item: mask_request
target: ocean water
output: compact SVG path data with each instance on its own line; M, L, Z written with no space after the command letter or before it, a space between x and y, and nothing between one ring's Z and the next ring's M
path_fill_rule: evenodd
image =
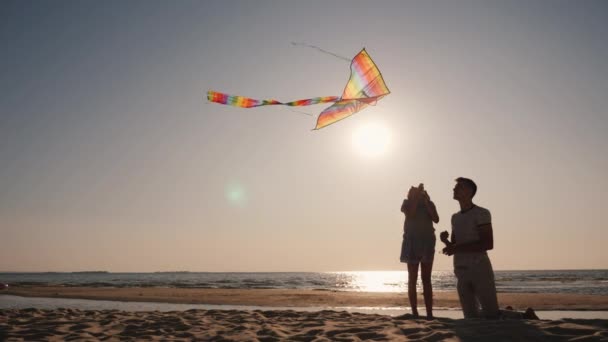
M99 287L165 287L188 288L227 288L250 289L307 289L331 291L400 292L407 292L407 271L354 271L352 272L257 272L253 273L239 272L166 272L144 273L80 272L18 273L0 273L0 282L10 286L35 285L88 286ZM528 270L524 271L495 271L495 278L498 292L541 293L559 293L608 295L608 270ZM454 291L456 281L452 271L435 271L431 274L434 291ZM422 286L418 280L418 287Z

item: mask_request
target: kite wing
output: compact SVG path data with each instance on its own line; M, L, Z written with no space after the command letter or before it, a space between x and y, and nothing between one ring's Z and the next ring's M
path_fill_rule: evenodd
M270 105L305 106L323 103L334 103L319 115L315 129L317 130L334 123L358 112L369 105L375 105L378 100L390 93L385 83L379 70L364 48L353 59L351 63L351 74L341 97L335 96L318 97L288 102L282 102L272 99L267 99L261 100L240 96L235 96L210 90L206 93L208 101L227 105L231 105L239 107L248 108Z
M315 129L319 129L334 123L360 111L369 105L375 105L378 100L390 93L379 70L365 49L362 49L353 59L351 63L351 74L340 100L335 103L326 109L319 115Z

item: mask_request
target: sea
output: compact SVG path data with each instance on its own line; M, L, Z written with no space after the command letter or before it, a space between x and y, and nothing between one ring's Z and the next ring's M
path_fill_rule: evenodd
M186 272L119 273L100 271L89 272L54 272L24 273L0 272L0 282L12 286L36 285L41 286L53 285L66 286L117 287L153 287L198 288L250 289L301 289L327 291L388 292L407 292L407 271L361 271L339 272ZM495 271L497 292L528 293L556 293L602 295L608 295L608 270L524 270L520 271ZM432 271L432 282L434 291L455 291L456 280L452 271ZM422 287L419 278L417 286Z

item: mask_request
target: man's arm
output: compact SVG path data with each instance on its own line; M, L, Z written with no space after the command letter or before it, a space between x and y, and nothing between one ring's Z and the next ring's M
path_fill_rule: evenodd
M452 241L449 240L449 234L446 230L440 234L440 240L444 243L446 247L442 250L443 254L450 256L454 254L452 250L453 246L455 243L455 235L453 232L451 237Z
M449 240L449 234L447 231L443 231L440 235L440 240L447 246L454 244L454 235L452 235L452 241Z
M479 240L472 242L465 243L461 244L454 244L452 247L452 252L456 253L484 252L493 249L493 233L492 224L488 223L477 227L479 234Z
M450 232L449 234L448 231L444 231L440 233L440 240L444 243L446 247L442 250L443 254L450 256L454 253L450 251L451 247L455 242L455 238L456 239L454 232L454 214L451 219L452 232L451 241L449 240L450 236Z

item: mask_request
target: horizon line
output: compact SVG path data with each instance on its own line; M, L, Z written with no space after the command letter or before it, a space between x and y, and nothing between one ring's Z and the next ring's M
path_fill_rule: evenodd
M119 273L199 273L341 273L364 272L407 272L407 270L400 270L386 269L384 270L359 270L337 271L196 271L182 270L160 271L112 271L104 270L56 271L16 271L0 270L0 274L13 273L55 273L78 274L96 274ZM521 271L608 271L608 268L563 268L549 268L545 269L495 269L494 271L512 272ZM453 269L441 269L432 271L436 272L453 271Z

